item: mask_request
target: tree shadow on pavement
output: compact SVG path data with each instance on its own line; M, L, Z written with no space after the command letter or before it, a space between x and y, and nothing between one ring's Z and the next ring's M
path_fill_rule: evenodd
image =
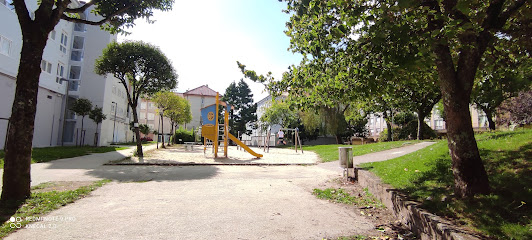
M104 179L109 179L122 182L141 181L176 181L195 180L208 179L217 175L219 169L215 166L149 166L127 165L121 165L117 166L102 166L88 172L88 175Z

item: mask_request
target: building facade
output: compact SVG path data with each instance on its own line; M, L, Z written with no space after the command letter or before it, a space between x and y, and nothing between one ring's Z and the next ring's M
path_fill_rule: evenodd
M204 85L187 91L182 94L185 99L190 103L192 118L191 122L184 125L184 128L188 130L197 129L202 125L201 112L201 108L211 105L216 103L216 93L218 93L207 86L209 85ZM218 97L221 99L221 95Z
M94 62L101 54L103 49L112 41L116 41L116 36L102 30L97 26L91 26L83 24L76 24L61 20L50 34L42 57L41 68L33 142L33 147L41 147L63 145L73 145L82 142L86 145L93 145L96 139L99 145L106 145L112 142L122 142L133 136L128 126L130 116L124 87L112 75L101 76L94 73ZM22 37L18 20L13 8L8 0L0 0L0 22L4 23L0 32L0 147L4 148L16 84L16 80L22 44ZM94 105L102 108L107 117L97 128L96 124L86 116L84 120L84 139L81 130L81 118L68 109L77 98L88 98ZM26 3L31 15L38 7L37 0L28 0ZM92 21L99 20L99 16L92 14L89 8L81 17ZM71 4L79 6L80 2L75 1Z

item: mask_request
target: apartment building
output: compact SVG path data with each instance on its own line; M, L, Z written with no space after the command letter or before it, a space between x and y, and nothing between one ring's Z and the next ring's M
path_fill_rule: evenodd
M198 127L202 126L201 112L201 108L211 105L216 103L216 94L217 92L210 88L206 84L201 86L187 91L182 94L185 99L190 102L192 118L191 122L184 125L184 128L188 130L194 129L198 129ZM218 97L221 99L221 95Z
M83 24L76 24L61 20L50 34L43 55L41 66L42 71L40 77L33 143L33 147L41 147L61 145L74 145L82 139L81 126L81 117L76 116L68 107L78 98L87 98L95 105L103 108L104 113L108 117L96 128L96 124L86 117L84 121L84 127L85 133L84 144L92 145L96 137L99 145L106 145L112 142L122 142L130 139L133 135L129 129L130 116L124 87L111 75L101 76L94 73L94 63L108 43L116 40L116 36L102 30L97 26L91 26ZM0 20L3 24L0 30L0 147L4 146L13 102L22 40L19 23L13 8L8 0L0 0ZM27 0L26 4L31 13L38 8L37 0ZM88 10L80 16L92 21L101 19ZM83 3L74 0L74 5ZM96 131L101 134L96 136Z

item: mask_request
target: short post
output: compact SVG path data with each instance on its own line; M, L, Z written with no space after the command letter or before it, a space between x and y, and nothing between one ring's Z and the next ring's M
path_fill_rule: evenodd
M339 151L339 157L340 165L343 169L344 167L344 176L346 177L346 181L349 177L349 168L353 168L353 164L352 147L338 147Z

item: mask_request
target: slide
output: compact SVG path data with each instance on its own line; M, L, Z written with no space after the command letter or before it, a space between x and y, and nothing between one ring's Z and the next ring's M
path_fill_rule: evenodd
M248 146L243 143L238 139L236 137L229 133L228 135L230 139L241 147L245 149L247 152L258 158L260 158L264 156L261 154L259 154L250 149Z

